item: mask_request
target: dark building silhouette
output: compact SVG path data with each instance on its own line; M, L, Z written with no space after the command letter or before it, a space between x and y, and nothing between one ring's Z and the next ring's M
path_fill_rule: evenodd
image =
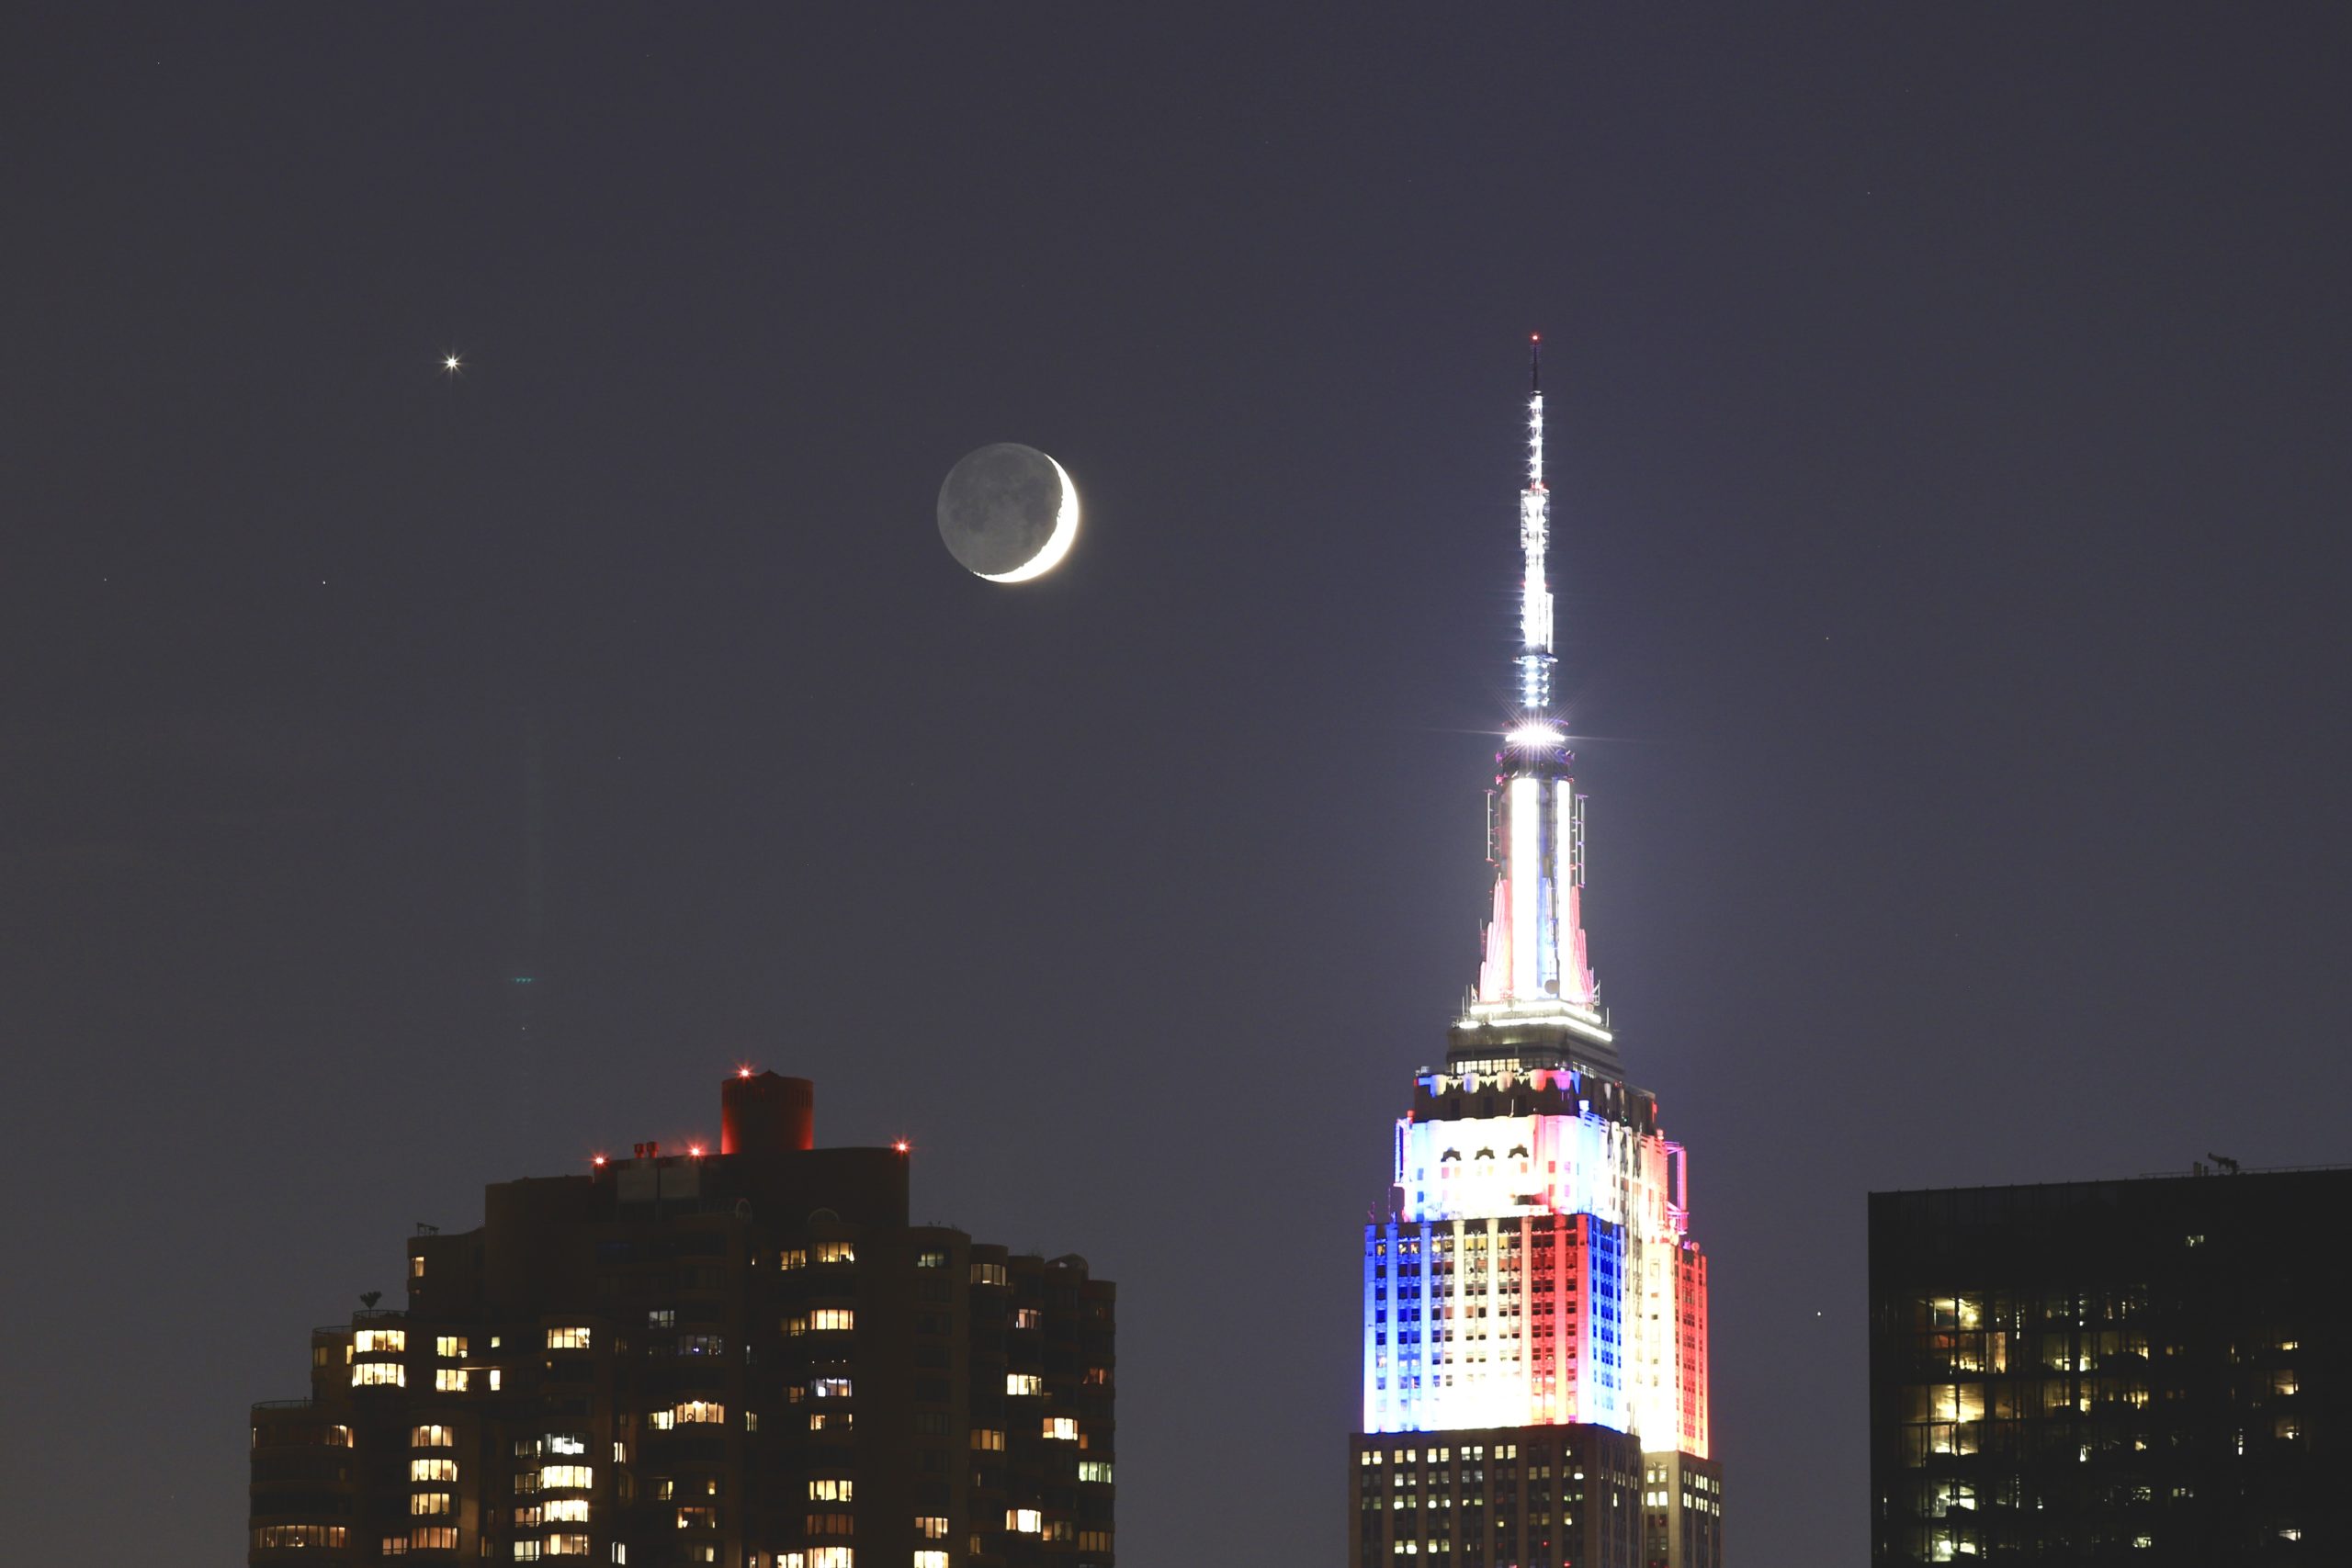
M2352 1493L2347 1493L2346 1359L2352 1353L2352 1272L2340 1235L2352 1203L2352 1170L2193 1176L2091 1183L1882 1193L1870 1196L1871 1396L1873 1562L1880 1568L1925 1563L2225 1565L2352 1562Z
M815 1148L808 1082L747 1071L725 1085L720 1148L668 1152L650 1144L582 1174L489 1186L482 1227L462 1235L418 1234L408 1242L408 1304L311 1331L311 1397L252 1409L251 1563L361 1563L387 1558L741 1568L1112 1568L1115 1292L1077 1257L1016 1256L948 1227L909 1224L906 1148Z

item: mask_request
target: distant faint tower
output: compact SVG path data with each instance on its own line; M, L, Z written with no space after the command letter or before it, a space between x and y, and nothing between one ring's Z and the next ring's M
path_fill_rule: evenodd
M540 1001L544 987L542 969L546 923L544 741L542 726L536 706L530 706L523 716L523 796L522 880L514 961L504 979L512 1026L512 1082L518 1128L526 1145L532 1130L534 1106L543 1081L539 1064Z
M1554 648L1540 374L1531 374L1528 479L1519 504L1522 560L1516 705L1488 801L1492 895L1479 973L1450 1032L1443 1065L1421 1069L1408 1111L1396 1125L1387 1217L1364 1232L1363 1432L1351 1439L1351 1562L1362 1568L1435 1556L1457 1568L1713 1568L1721 1562L1721 1469L1709 1457L1706 1260L1689 1236L1685 1152L1662 1135L1655 1098L1627 1082L1589 959L1582 919L1585 813L1551 695Z

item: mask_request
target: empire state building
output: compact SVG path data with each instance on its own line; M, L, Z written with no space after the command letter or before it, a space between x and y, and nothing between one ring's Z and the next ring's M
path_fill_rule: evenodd
M1434 1556L1457 1568L1715 1568L1721 1562L1721 1469L1710 1459L1705 1256L1690 1237L1686 1152L1662 1134L1656 1098L1629 1080L1590 964L1583 922L1585 809L1552 696L1554 619L1546 570L1549 528L1540 365L1531 357L1528 474L1518 513L1522 557L1516 708L1497 759L1487 835L1494 881L1477 977L1449 1032L1443 1063L1421 1069L1396 1130L1385 1220L1366 1226L1363 1253L1362 1431L1351 1439L1351 1562L1361 1568Z

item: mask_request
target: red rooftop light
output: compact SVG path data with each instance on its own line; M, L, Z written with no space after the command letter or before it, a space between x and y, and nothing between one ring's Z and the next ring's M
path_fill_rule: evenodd
M906 1139L899 1139L892 1145L896 1152L902 1154L909 1152L910 1145Z
M592 1165L600 1168L605 1166L607 1162L606 1156L601 1153L592 1156Z
M704 1156L705 1149L703 1145L696 1143L689 1145L688 1153L691 1157L700 1158Z

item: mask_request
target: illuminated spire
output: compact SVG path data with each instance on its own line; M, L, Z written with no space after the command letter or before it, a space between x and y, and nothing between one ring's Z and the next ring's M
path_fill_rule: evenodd
M1552 714L1551 673L1554 663L1554 611L1547 576L1549 500L1544 464L1544 401L1540 378L1540 338L1531 341L1531 380L1527 412L1529 465L1520 505L1520 536L1523 557L1517 713L1506 737L1490 807L1489 855L1497 874L1480 976L1461 1021L1466 1026L1562 1028L1580 1038L1589 1055L1608 1052L1612 1043L1597 1001L1580 918L1583 858L1583 799L1575 794L1565 735Z
M1421 1069L1411 1106L1396 1124L1388 1214L1365 1227L1363 1280L1363 1423L1354 1540L1368 1562L1383 1540L1408 1555L1415 1529L1379 1481L1381 1455L1413 1463L1414 1449L1375 1442L1374 1434L1477 1439L1504 1428L1601 1427L1636 1438L1652 1477L1684 1473L1709 1455L1706 1258L1689 1235L1689 1173L1683 1149L1660 1133L1656 1098L1627 1081L1590 972L1581 919L1584 817L1562 713L1553 710L1554 615L1547 579L1548 514L1540 365L1532 344L1527 421L1529 457L1519 519L1523 559L1518 683L1487 804L1493 891L1479 974L1448 1037L1445 1064ZM1649 1524L1657 1540L1677 1537L1676 1484L1670 1482Z

